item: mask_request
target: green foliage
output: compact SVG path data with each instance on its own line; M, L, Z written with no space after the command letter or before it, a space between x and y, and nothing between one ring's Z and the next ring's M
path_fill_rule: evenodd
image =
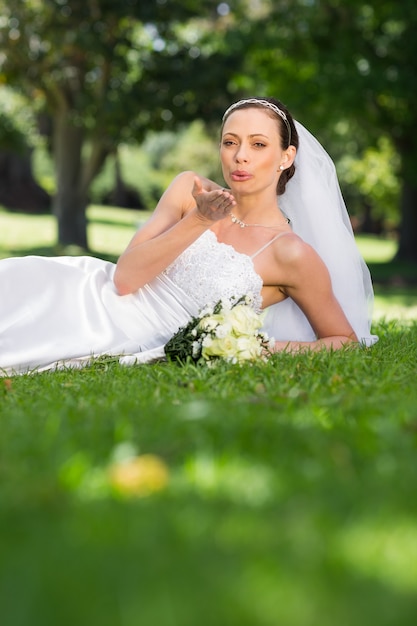
M396 219L397 183L392 173L413 185L417 158L416 129L416 52L415 29L417 14L414 0L372 2L328 0L321 3L283 0L277 2L238 0L226 4L212 0L201 3L189 0L147 3L134 0L122 3L100 0L90 3L49 0L25 2L0 1L0 80L29 93L36 108L46 103L53 115L64 102L68 109L64 118L83 128L93 142L101 145L84 179L90 181L117 144L142 140L150 130L163 131L164 141L171 131L180 132L181 125L199 118L209 125L217 122L229 100L253 93L278 96L320 138L337 161L347 154L340 167L348 183L348 196L371 205L374 215L388 214L390 220ZM145 185L145 200L154 204L156 193L165 184L166 176L158 176L156 184ZM393 155L379 140L387 136L397 151L397 162L388 173L386 159ZM165 156L170 174L189 147L180 143L181 154ZM196 160L203 155L202 144L194 146ZM349 127L349 135L339 132L342 125ZM352 194L352 183L360 187Z
M166 144L161 143L161 138L156 133L144 143L143 149L154 155L153 161L158 169L165 170L171 178L181 171L192 169L204 176L218 180L221 176L219 162L219 138L209 134L206 127L202 121L195 121L174 134L164 135ZM168 135L171 139L171 144L167 143Z
M238 74L235 87L245 93L256 91L276 96L288 104L291 111L313 131L338 161L342 149L354 159L361 159L365 150L376 145L380 137L388 137L397 151L399 184L402 188L400 238L398 257L416 262L417 238L417 187L415 183L415 174L417 163L417 41L415 35L417 23L417 6L414 0L395 1L325 0L319 2L279 0L273 3L261 2L265 12L248 27L244 75ZM337 126L341 121L349 125L352 131L344 144L339 141ZM373 192L372 202L378 215L382 203Z
M47 143L46 141L38 140L36 147L33 153L33 164L34 176L41 187L43 187L50 195L54 195L56 191L56 185L54 165L51 155L50 150L48 150Z
M11 0L0 2L2 17L0 24L0 75L2 79L29 93L37 102L44 98L52 114L65 100L74 124L116 140L139 137L153 125L175 124L180 120L189 120L198 110L206 96L198 90L187 90L187 97L183 93L187 72L200 73L202 83L208 88L207 74L203 70L208 68L207 60L219 49L221 39L213 34L213 26L223 19L216 11L217 3L212 0L197 4L192 0L145 3L136 1L120 3L99 0L93 3L59 1L53 0L25 2ZM169 72L171 84L162 83L163 71ZM175 120L171 111L175 95L177 106ZM227 71L226 64L221 63L221 72Z
M363 154L362 158L357 158L350 154L346 154L338 163L338 173L342 182L350 186L354 193L359 194L361 202L366 202L371 208L373 216L380 219L389 220L393 223L399 223L399 182L398 178L399 162L398 154L394 151L391 142L386 138L379 138L376 147L368 147Z
M192 169L201 175L221 181L222 175L219 167L218 146L218 140L213 138L209 135L202 122L197 121L187 125L182 126L178 131L152 132L147 133L144 142L139 146L124 144L119 147L119 154L123 180L130 186L138 191L147 209L152 210L173 178L183 171ZM92 202L99 203L103 202L103 197L113 189L115 182L114 158L109 158L104 168L92 185L90 197Z
M168 0L155 2L95 0L91 2L53 0L24 2L0 0L0 82L12 85L28 95L39 109L47 108L52 122L52 149L57 180L53 210L58 219L58 239L62 245L74 244L88 249L85 221L85 210L90 187L106 160L122 142L140 141L150 129L164 130L177 128L179 124L203 115L207 121L218 119L229 99L225 85L242 56L224 46L224 36L229 26L216 1ZM197 84L190 87L190 75L195 75ZM90 151L83 150L87 139L92 147Z
M34 145L36 140L35 123L33 114L24 98L5 86L0 85L0 150L15 152L26 152L30 146Z
M417 9L413 0L405 0L400 3L391 0L364 2L360 0L352 0L347 4L341 0L326 0L319 3L281 0L271 6L265 17L255 25L256 32L263 35L252 47L256 65L263 61L261 80L266 80L270 89L273 85L272 78L274 74L278 91L282 90L290 101L298 103L302 110L323 121L337 119L341 114L356 121L369 136L381 129L397 140L416 127L415 105L416 53L415 27L417 19ZM300 73L296 68L301 62Z
M117 625L245 626L367 624L413 626L415 619L417 590L414 565L417 554L416 501L414 495L416 476L415 364L417 357L417 327L383 322L376 328L381 340L374 348L305 355L277 355L269 362L244 367L225 365L214 370L169 364L123 368L113 360L102 360L86 370L38 374L0 382L0 554L0 614L6 626L28 623L34 626ZM121 445L162 458L170 471L167 489L144 497L120 498L106 488L107 469Z

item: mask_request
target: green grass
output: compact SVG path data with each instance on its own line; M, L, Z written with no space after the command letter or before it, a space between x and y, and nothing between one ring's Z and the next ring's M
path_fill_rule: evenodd
M56 226L54 218L50 215L34 215L8 212L0 208L0 258L32 254L52 255L57 254L56 243ZM126 246L140 223L146 219L149 213L145 211L141 211L92 205L88 209L87 214L88 224L88 235L91 254L116 259Z
M368 263L386 263L391 261L395 254L397 246L396 240L369 235L359 235L356 240L359 248L362 254Z
M83 371L50 373L17 378L3 388L0 409L1 428L0 547L1 560L0 609L8 626L20 624L181 625L203 624L321 626L369 624L410 626L414 624L417 596L416 409L417 324L406 330L391 324L379 326L380 342L372 349L306 356L277 355L270 363L249 367L225 366L211 370L165 364L125 368L109 360ZM113 494L106 483L106 469L115 450L124 442L164 460L171 478L165 490L146 497L123 499Z
M375 298L374 315L375 320L387 319L404 321L417 319L417 265L394 261L397 245L395 239L385 239L373 236L360 235L356 238L358 246L369 266L374 283Z
M224 365L211 369L162 363L126 368L111 359L102 359L86 369L0 379L0 623L9 626L336 626L414 626L417 609L417 462L417 320L393 320L395 285L381 295L392 315L378 318L374 328L381 340L371 349L353 349L304 355L277 354L268 362L250 366ZM129 449L137 455L153 454L165 464L169 478L166 488L130 498L115 490L109 481L108 466ZM97 209L95 224L114 246L112 255L129 240L136 216ZM26 238L26 250L49 246ZM395 302L403 314L410 309L406 298ZM108 253L100 235L94 247Z

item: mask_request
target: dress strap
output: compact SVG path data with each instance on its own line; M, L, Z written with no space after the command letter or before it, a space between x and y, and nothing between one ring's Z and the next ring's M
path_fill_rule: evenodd
M282 232L277 234L277 235L264 245L250 257L252 260L261 253L274 242L281 237L289 234L293 234L292 231L290 232Z

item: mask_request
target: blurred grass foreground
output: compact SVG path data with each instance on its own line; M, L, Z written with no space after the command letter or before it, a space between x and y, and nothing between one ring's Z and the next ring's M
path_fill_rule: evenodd
M0 380L0 624L10 626L414 626L417 613L417 460L417 321L410 312L416 304L415 286L394 284L391 277L384 283L374 330L381 338L373 348L296 355L276 354L268 363L240 366L226 363L212 369L163 363L126 368L111 359L100 359L86 370L37 374ZM53 253L53 223L44 216L36 218L0 213L1 254ZM91 212L91 245L97 255L117 256L129 240L141 214L95 208ZM361 241L360 245L373 250L371 262L383 265L391 254L391 242Z

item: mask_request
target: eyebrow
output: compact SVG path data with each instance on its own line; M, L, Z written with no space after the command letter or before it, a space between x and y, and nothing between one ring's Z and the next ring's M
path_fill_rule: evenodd
M250 138L257 137L264 137L267 139L269 139L270 138L266 135L262 133L254 133L249 135ZM223 134L225 135L231 135L235 137L238 137L239 135L235 133L228 131Z

